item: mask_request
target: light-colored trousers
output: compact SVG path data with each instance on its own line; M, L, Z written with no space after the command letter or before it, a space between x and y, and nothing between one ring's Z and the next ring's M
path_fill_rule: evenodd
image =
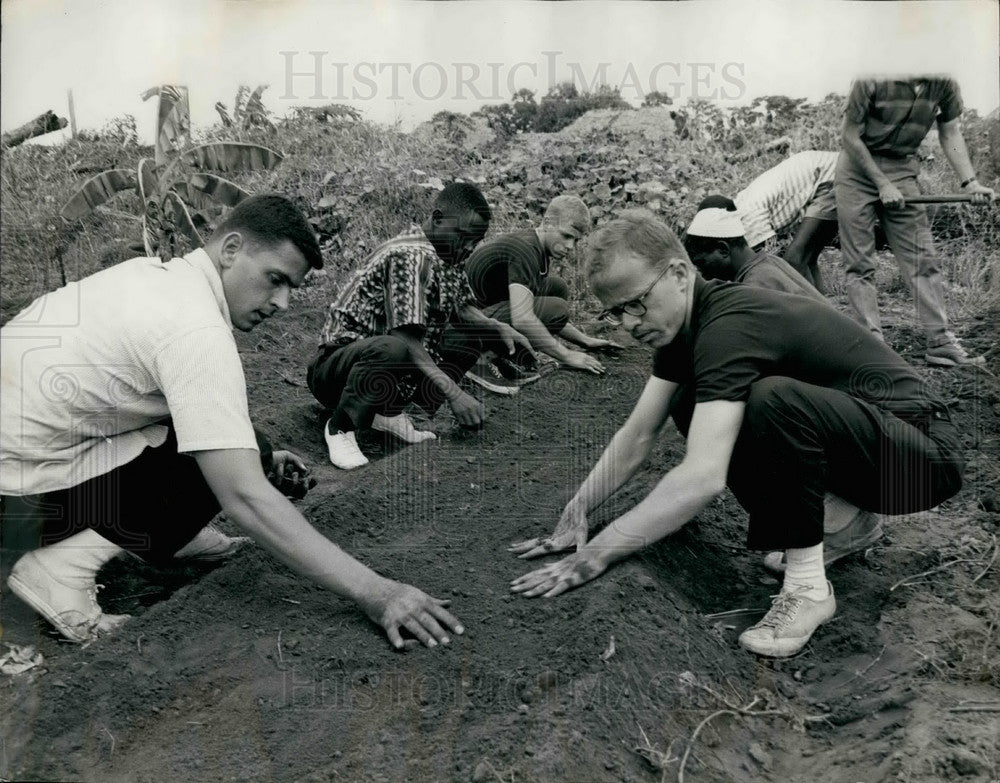
M880 202L877 187L860 167L856 165L846 151L842 151L836 168L835 185L840 240L847 272L846 291L857 320L865 327L882 336L876 290L874 286L875 220L881 222L901 274L914 300L917 320L925 333L929 348L950 341L947 325L944 283L925 208L921 205L906 204L903 208L887 209ZM917 182L919 162L915 157L901 159L873 156L876 164L906 198L920 194Z

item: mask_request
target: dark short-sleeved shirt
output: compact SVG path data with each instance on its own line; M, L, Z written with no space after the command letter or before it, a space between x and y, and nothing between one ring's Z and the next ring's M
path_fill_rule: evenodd
M456 312L472 300L463 265L448 265L439 257L419 226L413 225L409 230L378 247L361 265L335 301L330 306L322 334L323 344L345 344L359 339L386 334L398 327L415 327L423 331L423 344L435 361L440 361L438 347L446 325Z
M914 154L935 121L948 122L960 116L963 108L959 87L953 79L943 76L918 76L907 79L880 80L876 79L860 79L852 83L845 111L848 120L863 125L861 138L871 153L888 157L904 157Z
M848 317L822 303L803 297L721 281L696 280L691 325L668 345L656 350L652 375L665 380L694 385L696 402L723 401L745 402L754 383L766 377L787 377L818 386L839 390L912 423L927 422L935 413L948 411L944 402L929 389L922 377L895 352Z
M740 271L736 277L736 282L765 289L807 296L828 305L826 298L798 272L780 257L760 251Z
M466 262L466 271L471 288L478 304L484 307L509 299L509 284L519 284L528 289L533 295L538 296L549 271L549 259L534 229L526 229L501 236L476 248Z

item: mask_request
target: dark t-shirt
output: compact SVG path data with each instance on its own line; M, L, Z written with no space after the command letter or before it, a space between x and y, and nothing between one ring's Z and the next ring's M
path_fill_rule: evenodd
M653 376L682 384L694 383L696 402L748 400L751 384L765 377L781 376L844 392L913 423L925 421L936 411L947 411L943 402L927 386L923 378L896 353L854 321L825 304L805 297L719 281L696 280L690 331L679 334L672 343L659 349L654 356Z
M466 272L478 305L484 307L509 299L509 284L519 284L525 286L535 296L540 295L541 286L548 274L548 258L534 229L527 229L501 236L476 248L466 263Z
M740 270L736 277L736 282L770 290L804 295L826 304L826 298L789 264L779 257L765 252L759 252Z

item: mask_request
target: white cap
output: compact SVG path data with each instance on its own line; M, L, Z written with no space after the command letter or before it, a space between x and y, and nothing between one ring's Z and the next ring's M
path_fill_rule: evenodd
M706 208L697 212L686 232L689 235L701 237L725 239L741 237L745 237L745 231L738 212L719 208Z

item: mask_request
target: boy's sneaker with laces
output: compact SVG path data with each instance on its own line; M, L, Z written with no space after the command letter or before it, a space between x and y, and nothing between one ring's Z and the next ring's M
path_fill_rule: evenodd
M466 376L469 380L490 391L498 394L510 396L516 394L520 388L519 383L515 380L507 378L490 358L484 354L468 372Z
M507 357L497 357L491 361L503 377L509 380L513 380L519 386L523 386L536 381L542 377L539 373L521 365Z
M814 632L820 625L833 617L836 610L836 601L831 583L827 582L828 596L820 600L814 600L805 596L809 589L805 587L795 590L782 590L774 599L772 606L759 623L744 631L739 638L740 645L749 651L762 656L781 658L795 655L806 645Z

